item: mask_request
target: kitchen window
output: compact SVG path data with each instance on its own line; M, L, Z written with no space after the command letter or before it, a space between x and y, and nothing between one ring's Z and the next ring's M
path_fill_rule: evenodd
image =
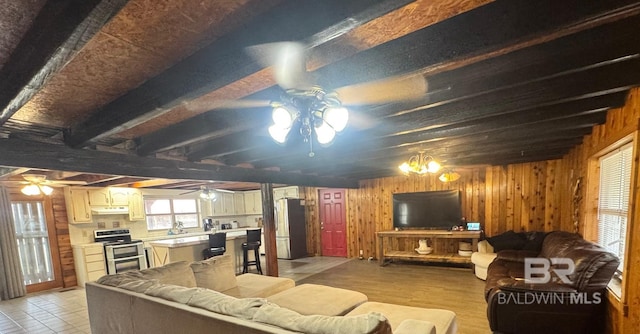
M159 230L168 229L176 227L178 222L181 222L184 228L194 228L199 226L199 207L196 199L186 199L182 198L178 199L168 198L149 198L145 197L144 201L147 226L147 230Z

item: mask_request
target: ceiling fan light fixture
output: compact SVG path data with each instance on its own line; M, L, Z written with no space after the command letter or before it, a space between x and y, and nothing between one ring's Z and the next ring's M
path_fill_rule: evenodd
M317 138L318 142L323 145L327 145L331 143L335 137L336 136L336 132L327 122L323 121L320 125L320 126L315 127L315 131Z
M323 115L323 120L327 123L337 132L341 132L346 126L348 122L348 110L343 107L329 107L324 110Z
M207 189L203 189L199 196L200 198L204 200L215 201L217 200L217 196L216 196L215 192L212 191Z

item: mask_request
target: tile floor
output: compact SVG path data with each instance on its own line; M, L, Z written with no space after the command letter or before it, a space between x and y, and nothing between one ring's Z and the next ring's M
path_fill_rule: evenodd
M68 290L55 290L30 294L26 296L6 301L0 301L0 334L26 333L33 334L66 333L64 334L91 333L89 325L85 292L82 287ZM278 260L279 273L281 277L287 277L298 281L320 272L344 263L351 260L343 258L317 257L310 257L296 260Z

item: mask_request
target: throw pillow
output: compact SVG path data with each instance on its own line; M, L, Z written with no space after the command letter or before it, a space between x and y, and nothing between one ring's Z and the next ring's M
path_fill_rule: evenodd
M233 259L228 255L216 256L202 261L192 262L190 266L193 272L197 286L221 292L231 289L237 286L237 282L235 274Z
M208 310L216 313L228 315L250 320L253 318L256 312L266 301L261 298L242 298L240 299L233 297L211 290L201 289L191 297L187 304L196 307Z
M526 242L522 249L525 250L535 251L539 252L542 248L542 244L547 233L543 232L526 232L525 235Z
M516 233L512 230L509 231L487 239L489 243L493 246L495 252L507 249L516 250L520 250L525 245L526 241L522 234Z
M382 314L374 312L366 314L354 316L337 316L309 315L305 316L289 309L283 308L271 303L267 303L258 309L253 318L254 321L260 322L276 326L293 331L312 334L391 334L391 327L386 319Z

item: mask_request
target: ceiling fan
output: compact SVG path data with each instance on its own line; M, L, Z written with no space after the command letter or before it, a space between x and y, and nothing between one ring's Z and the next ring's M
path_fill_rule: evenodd
M217 197L216 192L232 193L236 193L234 191L222 189L218 189L212 188L205 186L200 186L200 189L186 192L179 194L180 195L184 195L194 193L200 191L200 195L199 196L201 199L215 201L217 200Z
M280 98L272 101L258 100L254 101L246 99L222 103L225 108L271 106L273 123L269 128L269 133L274 141L283 145L293 132L298 132L310 146L309 156L314 157L313 146L314 141L326 147L332 143L336 135L346 127L348 122L355 123L369 123L368 128L372 124L362 117L358 117L344 106L383 104L420 98L427 94L427 82L422 74L415 73L341 87L330 90L320 86L311 73L307 71L306 60L307 46L298 42L276 42L247 47L247 53L263 66L272 68L275 81L285 91Z
M50 196L53 191L53 187L63 187L71 185L85 185L86 181L58 180L47 180L47 175L37 174L22 174L21 176L24 180L15 180L1 181L4 183L24 185L21 189L22 193L29 196L33 196L42 194Z

